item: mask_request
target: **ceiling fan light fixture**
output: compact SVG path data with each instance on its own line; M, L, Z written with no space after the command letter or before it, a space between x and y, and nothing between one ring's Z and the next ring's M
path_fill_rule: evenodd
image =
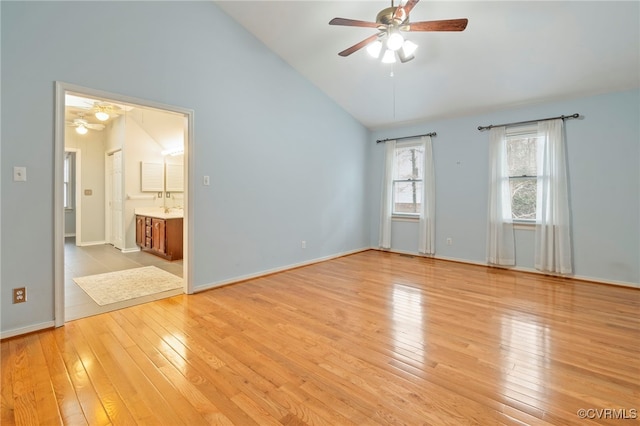
M81 135L87 134L88 130L84 125L85 124L81 124L77 127L76 128L76 132Z
M367 47L367 51L371 57L375 58L379 58L382 48L382 42L378 40L374 41L376 42L370 43Z
M387 49L384 54L382 59L382 63L384 63L391 64L396 62L395 53L393 50L389 49Z
M101 121L105 121L109 119L110 118L109 114L103 111L99 111L95 113L95 117L99 120Z
M397 51L398 50L403 46L404 40L403 36L397 31L393 31L389 33L387 40L387 48L393 51Z

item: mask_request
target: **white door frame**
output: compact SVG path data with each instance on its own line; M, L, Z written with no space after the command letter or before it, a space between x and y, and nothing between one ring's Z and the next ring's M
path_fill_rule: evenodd
M193 225L194 221L193 208L193 194L195 179L193 179L194 127L194 110L168 105L146 100L84 87L68 83L55 81L55 120L54 151L54 268L54 322L56 327L64 326L65 320L64 282L65 278L64 263L64 214L63 191L63 173L65 145L65 94L69 92L93 97L109 99L119 103L137 105L169 111L185 115L186 121L185 127L184 179L185 186L184 199L184 234L183 247L184 255L183 270L184 292L188 294L193 294L193 254L194 238Z
M111 152L106 152L105 179L105 196L107 204L105 207L105 238L106 242L123 251L125 238L123 214L124 214L124 181L123 177L124 175L123 166L124 162L122 149L118 149ZM120 177L114 180L114 176L115 164L120 168ZM114 203L120 203L119 214L114 209ZM115 162L116 154L119 158L119 162Z
M75 245L81 245L82 240L81 227L82 210L81 185L82 184L81 177L82 170L81 163L81 149L75 148L65 148L65 152L70 152L74 153L74 199L75 221Z

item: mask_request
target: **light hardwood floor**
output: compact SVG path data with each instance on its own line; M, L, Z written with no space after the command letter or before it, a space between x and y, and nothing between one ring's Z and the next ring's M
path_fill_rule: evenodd
M100 306L74 282L73 278L147 266L155 266L180 277L183 277L183 260L170 262L148 253L142 252L123 253L119 250L108 244L80 247L75 245L75 238L68 236L65 240L65 320L67 321L107 312L183 293L182 289L173 290L106 305Z
M359 425L366 424L447 425L542 424L565 425L600 424L637 424L638 420L618 421L613 416L635 417L640 405L640 290L535 275L374 251L369 251L193 295L181 295L67 323L64 327L5 340L1 344L1 424L114 424ZM590 416L601 419L580 419L581 408Z

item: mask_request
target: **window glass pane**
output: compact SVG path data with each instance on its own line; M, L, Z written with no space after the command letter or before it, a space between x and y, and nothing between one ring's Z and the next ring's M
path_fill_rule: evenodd
M510 180L510 185L512 200L512 219L529 220L536 220L536 202L537 180L536 178L514 178Z
M395 173L394 180L417 179L422 179L423 173L423 150L422 146L410 146L406 147L400 147L395 149Z
M422 202L423 186L422 180L415 182L394 182L393 195L394 199L393 208L393 213L402 214L416 214L420 212Z
M70 181L70 158L69 154L65 154L64 165L64 175L63 180L65 183Z
M509 172L510 176L537 176L536 157L536 137L512 137L507 139L507 153Z

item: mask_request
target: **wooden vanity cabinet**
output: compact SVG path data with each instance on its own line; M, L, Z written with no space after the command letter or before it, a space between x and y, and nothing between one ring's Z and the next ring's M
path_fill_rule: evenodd
M179 260L183 258L183 218L173 218L167 219L137 215L136 218L136 243L142 250L159 256L169 260Z

